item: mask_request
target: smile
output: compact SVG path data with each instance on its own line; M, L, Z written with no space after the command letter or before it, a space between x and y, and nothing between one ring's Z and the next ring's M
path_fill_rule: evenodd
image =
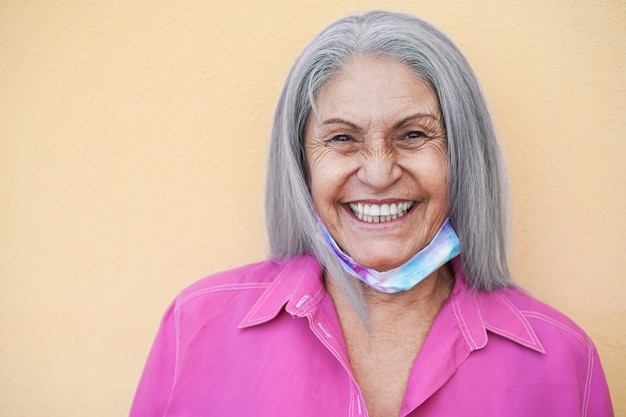
M414 205L414 201L406 201L404 202L379 205L375 204L353 203L349 203L349 207L353 214L360 220L370 223L381 223L397 219L397 218L405 216Z

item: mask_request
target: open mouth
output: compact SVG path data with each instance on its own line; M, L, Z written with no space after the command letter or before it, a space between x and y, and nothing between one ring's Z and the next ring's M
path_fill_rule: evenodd
M403 201L405 202L377 205L378 204L348 203L349 207L353 214L360 220L369 223L381 223L390 221L405 216L413 206L415 202L413 201Z

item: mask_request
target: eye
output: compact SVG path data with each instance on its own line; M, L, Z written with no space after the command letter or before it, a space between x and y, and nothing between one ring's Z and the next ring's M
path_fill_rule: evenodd
M348 134L338 133L332 133L327 136L324 143L327 148L341 153L350 154L358 150L362 141L359 137Z
M347 142L352 140L352 138L350 136L342 134L338 135L337 135L330 138L330 141L343 142Z
M399 144L409 147L415 148L420 147L429 139L428 135L424 132L420 130L413 130L415 131L410 131L401 136Z
M426 136L424 132L420 131L412 131L408 133L407 132L406 137L409 139L415 139L426 138Z

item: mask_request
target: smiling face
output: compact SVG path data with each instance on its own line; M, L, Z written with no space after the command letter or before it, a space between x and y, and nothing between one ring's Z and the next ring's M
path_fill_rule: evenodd
M407 65L391 59L371 56L358 56L352 59L323 86L316 96L317 114L309 113L305 130L305 147L310 189L315 207L322 221L339 246L361 265L383 271L400 266L430 242L448 215L446 142L445 131L437 98L429 85L417 77Z

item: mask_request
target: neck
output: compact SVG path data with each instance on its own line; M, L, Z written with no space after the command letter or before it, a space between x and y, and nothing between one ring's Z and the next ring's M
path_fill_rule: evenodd
M369 318L369 326L363 322L341 290L332 279L326 280L328 291L332 298L336 308L343 334L350 365L355 379L371 416L399 415L404 396L414 363L424 343L436 317L451 291L453 278L452 270L449 264L445 264L409 290L395 293L385 293L374 289L364 284L357 278L353 278L355 282L363 286L368 304Z

